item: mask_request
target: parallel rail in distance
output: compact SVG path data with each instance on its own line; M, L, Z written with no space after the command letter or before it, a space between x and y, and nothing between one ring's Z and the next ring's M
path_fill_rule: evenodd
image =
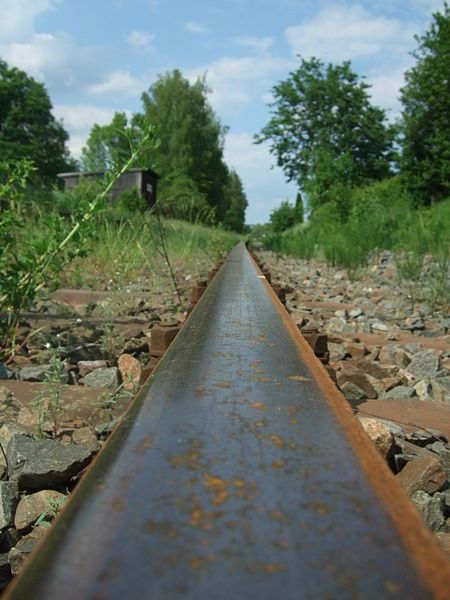
M336 391L242 244L234 249L154 373L94 463L23 575L16 580L6 596L11 599L102 598L307 598L449 598L450 569L443 554L379 456L371 446L341 395Z

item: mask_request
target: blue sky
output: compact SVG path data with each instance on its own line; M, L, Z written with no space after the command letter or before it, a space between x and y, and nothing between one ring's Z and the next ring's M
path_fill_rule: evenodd
M267 146L252 144L253 137L268 120L272 86L288 76L298 63L297 55L307 58L314 55L334 64L350 59L355 70L372 84L373 101L387 110L392 119L399 113L398 91L402 84L404 71L414 63L409 53L416 47L413 35L422 33L429 27L432 12L443 8L443 0L338 0L4 0L0 0L0 57L45 83L53 104L55 116L63 121L70 134L70 149L78 157L92 125L109 123L115 110L131 113L141 109L140 95L162 74L177 67L191 80L204 74L211 89L210 101L222 122L230 127L225 144L225 158L230 167L234 167L242 178L249 202L247 223L265 222L273 208L286 198L294 200L296 187L287 183L281 170L275 167Z

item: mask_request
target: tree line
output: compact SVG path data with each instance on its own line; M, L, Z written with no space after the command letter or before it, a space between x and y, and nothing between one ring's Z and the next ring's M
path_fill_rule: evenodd
M416 63L405 75L405 84L400 93L402 116L396 123L389 123L384 110L372 104L370 96L370 85L353 71L349 61L338 65L326 64L317 58L301 59L299 67L273 88L272 117L256 138L256 142L269 141L271 151L288 179L297 183L300 191L306 200L310 214L318 214L325 208L332 207L341 223L346 223L352 209L352 195L355 190L389 178L399 179L401 186L410 196L415 206L428 206L448 198L450 193L450 10L446 2L442 12L436 12L428 30L422 37L416 36L417 48L413 54ZM300 221L297 217L299 198L296 207L286 201L271 214L272 226L278 231Z
M247 201L240 176L225 164L223 153L224 137L227 130L212 109L207 98L207 87L203 78L191 84L177 69L162 76L142 95L142 110L129 118L122 112L116 112L108 126L94 125L82 153L80 165L71 158L67 149L68 134L51 113L52 106L45 87L19 69L9 67L4 61L0 61L0 153L3 160L26 158L34 161L41 183L54 183L58 172L69 170L104 171L125 163L150 129L155 130L159 142L141 152L136 167L153 168L161 175L157 208L163 216L221 224L224 228L240 232L244 230Z
M391 178L399 179L416 206L429 206L450 196L450 11L446 2L442 12L436 12L427 32L416 40L415 65L405 74L405 86L401 89L402 117L395 123L389 123L385 111L371 103L369 84L352 70L351 63L327 64L317 58L301 59L298 68L273 88L272 116L255 141L269 141L271 151L288 179L297 183L299 191L295 207L285 201L274 221L279 229L303 219L303 203L312 215L332 206L338 220L344 224L352 213L352 191ZM159 77L142 96L142 109L130 117L118 111L107 126L94 125L82 153L80 167L86 170L103 170L127 160L150 126L157 130L160 143L143 153L138 166L155 168L162 176L158 203L162 214L192 220L212 221L237 231L243 231L247 201L239 175L224 163L223 148L226 130L206 99L208 91L204 78L191 83L177 69ZM51 113L51 104L44 86L23 72L0 61L0 154L3 160L25 158L33 160L41 180L53 182L58 171L77 168L67 149L68 134Z

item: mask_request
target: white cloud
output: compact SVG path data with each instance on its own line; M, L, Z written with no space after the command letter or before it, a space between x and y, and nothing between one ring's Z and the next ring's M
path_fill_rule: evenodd
M134 77L127 71L119 71L111 72L103 82L94 84L89 86L87 91L91 94L98 95L112 93L117 93L133 95L142 91L145 86L142 81Z
M202 24L195 21L188 21L184 23L184 28L191 33L198 34L202 34L209 33L209 29L207 28L203 25Z
M16 42L25 40L33 34L34 28L34 21L37 16L53 8L58 2L54 0L0 0L0 42L3 43L14 40Z
M82 148L85 144L91 129L94 124L103 125L110 123L117 109L109 107L101 107L83 104L58 104L53 108L53 113L58 120L62 119L64 127L70 135L69 146L72 155L79 159ZM131 116L131 112L127 110L122 110L129 116Z
M142 48L146 48L150 47L155 37L154 35L144 31L133 30L126 38L127 42L134 46Z
M249 36L239 36L234 38L234 42L239 45L242 45L250 48L258 52L267 52L272 46L275 40L271 37L263 37L261 38Z
M6 43L0 43L0 56L10 65L23 70L36 79L45 83L47 87L51 89L52 93L66 93L87 84L90 79L95 79L95 72L101 68L101 52L93 48L77 46L67 34L34 33L26 41Z
M267 55L235 58L231 57L224 57L214 62L193 71L189 74L192 80L206 73L206 80L212 91L210 98L215 109L225 115L232 114L244 108L254 100L260 98L263 93L270 89L280 74L285 74L292 65L292 60Z
M401 104L399 99L400 93L400 89L405 83L404 75L406 70L411 66L405 62L404 64L388 69L381 73L374 74L367 77L367 81L373 86L368 90L374 104L383 108L388 111L387 114L388 118L392 120L400 116L401 110Z
M227 164L236 170L242 180L249 203L246 220L250 224L267 221L272 210L288 197L294 201L297 190L295 184L286 184L285 178L281 170L275 166L275 158L270 154L268 143L253 144L253 134L246 132L244 133L228 133L225 140L224 156ZM282 189L285 195L279 194Z
M360 4L348 5L337 4L328 6L318 12L310 19L300 24L286 29L285 34L293 53L306 58L312 56L333 62L374 56L383 52L406 52L410 45L415 31L414 26L410 23L405 23L393 18L388 18L372 14Z

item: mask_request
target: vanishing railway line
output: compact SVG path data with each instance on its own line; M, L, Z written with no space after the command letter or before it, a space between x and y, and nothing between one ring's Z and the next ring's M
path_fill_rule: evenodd
M157 368L90 469L29 566L6 594L6 598L198 598L433 598L449 598L450 571L444 555L375 449L371 446L342 396L335 388L245 248L242 244L233 250Z

